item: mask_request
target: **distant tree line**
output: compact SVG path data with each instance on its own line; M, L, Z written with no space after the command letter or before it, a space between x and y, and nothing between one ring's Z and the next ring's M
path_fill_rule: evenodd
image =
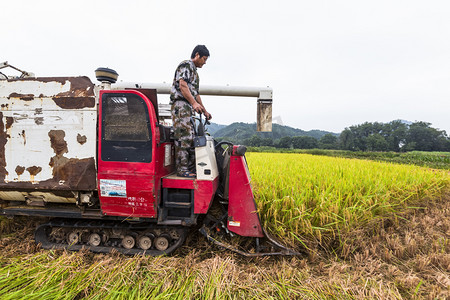
M311 149L336 149L356 151L392 151L397 152L416 151L450 151L450 139L444 131L432 128L430 123L424 122L417 122L410 124L406 124L399 120L388 123L368 122L359 125L351 126L342 131L339 136L331 134L325 134L319 139L308 136L285 136L275 140L268 138L262 138L256 134L251 137L241 141L244 145L256 147L265 146L270 146L278 148Z
M430 123L424 122L416 122L409 125L398 120L387 123L367 123L346 128L340 135L339 140L341 149L359 151L392 151L396 152L405 151L450 151L450 140L445 131L432 128Z

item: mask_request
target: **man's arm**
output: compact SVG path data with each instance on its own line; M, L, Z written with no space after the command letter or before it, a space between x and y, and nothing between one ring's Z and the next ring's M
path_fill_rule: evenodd
M186 82L182 79L181 80L180 78L179 83L180 90L183 96L192 106L194 110L198 113L202 113L204 109L203 105L196 101L192 95Z
M203 104L201 99L200 95L197 95L196 97L196 101L202 106L203 110L203 112L207 120L210 120L212 117L210 113L206 111L206 109Z
M196 98L193 97L186 82L182 79L180 79L179 82L180 89L182 94L188 101L192 106L194 110L198 113L203 113L205 116L207 120L211 119L212 117L210 113L206 111L206 110L202 102L200 95L197 95Z

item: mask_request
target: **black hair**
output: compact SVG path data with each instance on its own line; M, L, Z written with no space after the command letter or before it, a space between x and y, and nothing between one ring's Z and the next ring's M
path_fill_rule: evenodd
M193 51L191 55L191 59L195 58L196 53L199 53L200 57L206 56L209 57L210 55L209 51L206 47L205 45L197 45L193 50Z

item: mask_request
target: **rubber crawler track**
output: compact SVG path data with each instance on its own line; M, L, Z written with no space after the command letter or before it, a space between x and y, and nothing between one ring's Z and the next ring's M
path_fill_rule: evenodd
M114 221L84 220L55 219L47 223L40 225L35 232L35 240L37 244L41 244L42 248L47 249L66 249L76 251L80 250L84 248L93 252L104 253L109 253L114 249L119 252L128 255L149 255L153 256L166 255L171 253L183 244L186 238L187 228L179 226L162 226L152 223L134 223ZM148 230L156 230L166 232L176 230L179 235L177 238L172 240L170 245L166 250L162 251L155 249L151 249L145 250L137 248L127 249L120 246L93 246L86 243L69 244L67 240L56 242L50 241L50 235L53 229L59 228L66 230L80 230L90 232L109 230L124 231L137 235L141 232Z

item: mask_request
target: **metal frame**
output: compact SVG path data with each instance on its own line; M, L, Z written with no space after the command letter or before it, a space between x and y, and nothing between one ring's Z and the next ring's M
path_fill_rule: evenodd
M250 97L257 98L257 131L268 132L272 131L272 112L273 90L269 87L256 87L228 86L201 85L200 92L201 95L212 96ZM170 94L171 85L167 83L144 83L122 82L118 82L112 86L112 90L131 89L139 89L143 88L148 89L156 89L158 94Z
M24 71L15 67L11 65L6 61L2 63L0 63L0 69L6 68L9 67L13 69L22 73L20 77L18 78L34 77L34 74L29 72ZM8 78L7 76L3 74L4 76Z

